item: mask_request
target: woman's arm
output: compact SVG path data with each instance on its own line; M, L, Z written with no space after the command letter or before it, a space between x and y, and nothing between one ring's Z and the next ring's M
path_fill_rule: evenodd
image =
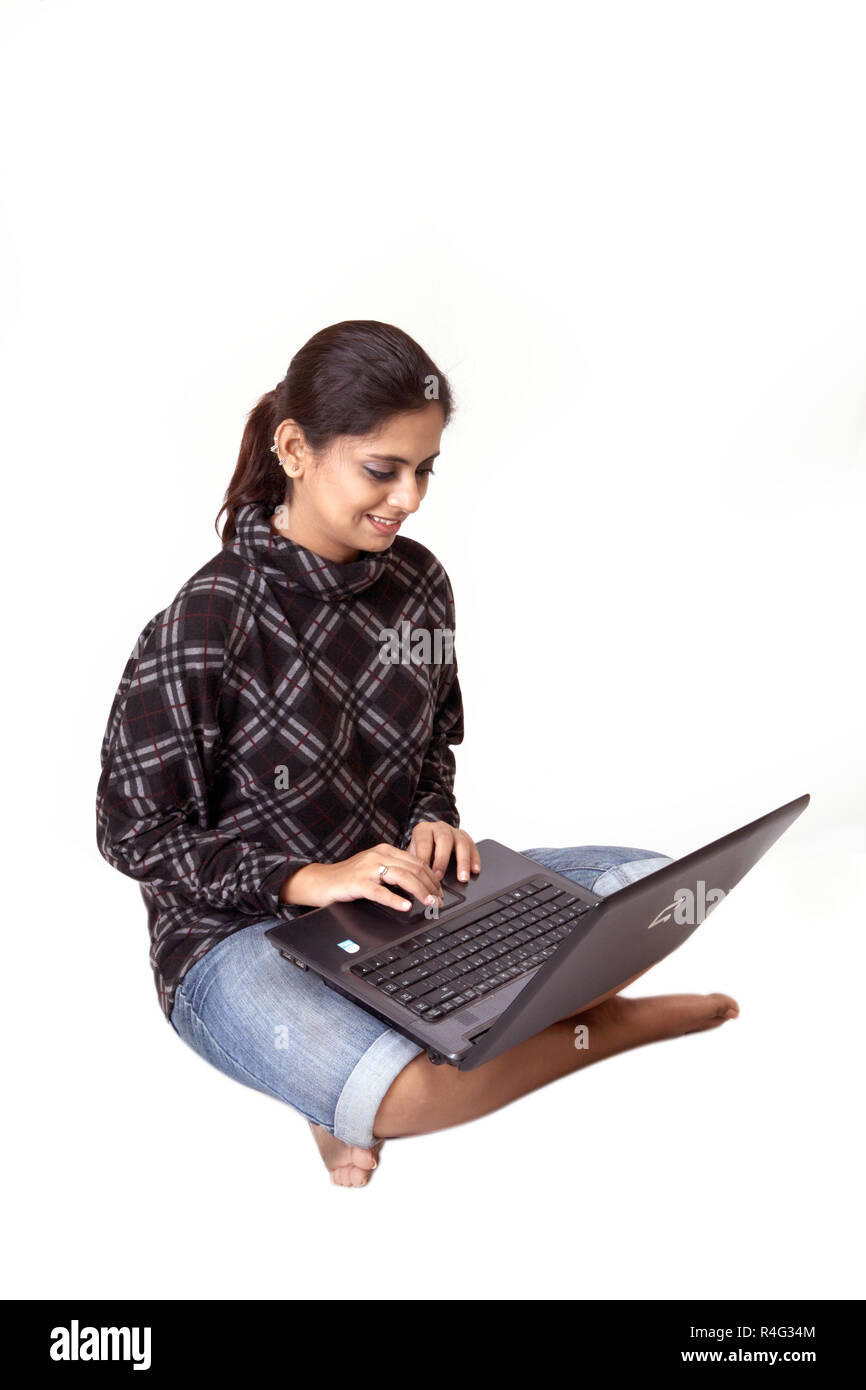
M240 833L233 835L211 829L207 797L221 744L217 707L230 652L230 624L215 612L207 594L183 590L174 603L147 626L128 662L113 705L102 748L102 767L97 798L97 843L108 863L157 892L168 890L198 904L253 914L276 912L282 885L287 877L310 862L310 857L280 852Z
M411 840L414 827L419 821L444 821L456 828L460 822L454 791L456 760L450 746L462 743L464 736L464 714L453 635L455 630L455 607L453 593L447 574L443 571L445 586L445 625L453 636L448 649L451 660L442 664L431 738L426 750L405 832L399 844L405 848Z

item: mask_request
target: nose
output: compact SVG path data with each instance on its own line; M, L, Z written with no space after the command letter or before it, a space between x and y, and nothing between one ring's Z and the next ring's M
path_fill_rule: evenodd
M415 477L412 475L395 483L389 493L388 504L406 515L414 513L420 505L420 495Z

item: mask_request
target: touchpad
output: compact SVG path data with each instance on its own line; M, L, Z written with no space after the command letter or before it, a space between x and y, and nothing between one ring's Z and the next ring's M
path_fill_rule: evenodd
M383 907L390 917L392 912L401 921L411 922L418 919L435 920L434 913L438 907L439 915L466 901L463 896L440 883L443 895L443 905L432 905L427 907L415 898L409 898L405 892L388 888L395 900L393 909L383 904L374 904ZM408 899L411 903L411 910L407 912L400 910L400 903ZM432 914L428 919L427 913Z

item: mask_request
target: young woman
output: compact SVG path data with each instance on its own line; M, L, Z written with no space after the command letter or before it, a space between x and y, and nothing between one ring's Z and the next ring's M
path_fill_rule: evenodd
M484 871L475 842L458 823L452 747L463 739L463 710L452 641L430 643L431 660L383 661L382 634L406 629L454 635L454 601L447 573L430 551L398 530L423 502L454 401L447 380L420 346L396 327L375 321L347 321L323 329L295 354L285 377L250 413L224 504L223 547L144 629L129 659L115 697L103 745L97 811L99 848L109 863L139 881L148 912L152 966L162 1009L181 1038L227 1076L287 1103L306 1117L335 1184L364 1186L384 1138L429 1132L481 1116L571 1071L641 1044L718 1026L739 1009L723 994L626 999L613 992L579 1014L589 1030L589 1049L574 1047L574 1018L563 1020L473 1072L434 1066L420 1047L280 956L263 935L275 921L329 904L366 898L397 912L388 883L427 904L441 899L439 881L452 858L462 880ZM671 861L669 857L631 847L527 849L526 855L604 896Z

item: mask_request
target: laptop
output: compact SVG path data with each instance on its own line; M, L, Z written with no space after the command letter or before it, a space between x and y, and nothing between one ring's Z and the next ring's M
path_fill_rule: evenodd
M811 797L807 793L604 898L492 839L477 842L483 864L480 873L465 884L457 880L453 859L441 881L443 904L426 907L415 898L410 913L362 899L315 909L268 930L265 935L293 967L316 972L327 984L425 1049L431 1061L471 1070L563 1018L589 1007L612 990L619 990L678 948L805 809ZM410 895L393 889L397 903Z

